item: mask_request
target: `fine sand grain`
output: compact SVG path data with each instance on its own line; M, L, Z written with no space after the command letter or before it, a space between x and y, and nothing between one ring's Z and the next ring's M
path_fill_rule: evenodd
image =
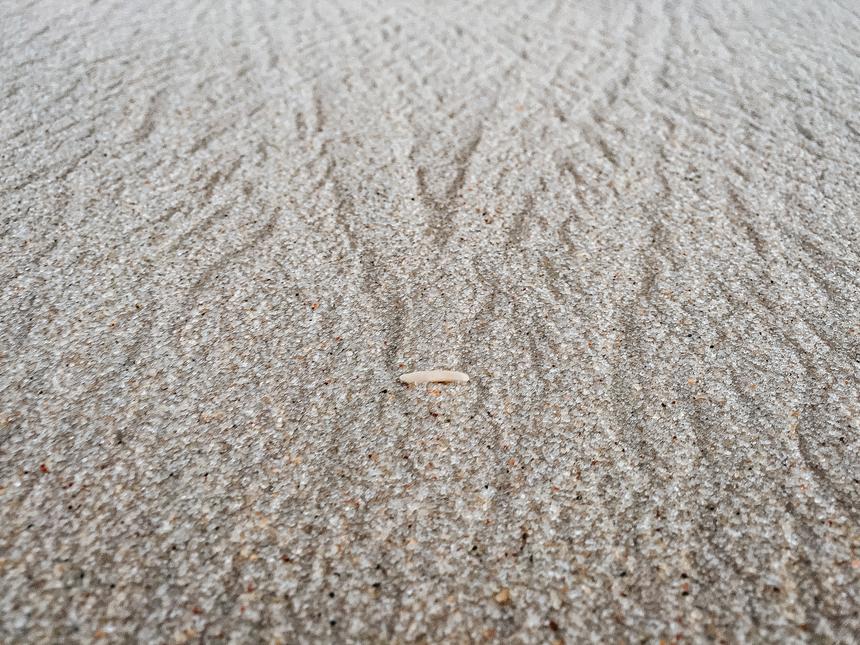
M0 642L535 642L854 642L860 630L860 180L860 7L852 0L437 1L317 0L0 0ZM426 366L458 366L472 378L467 386L400 387L399 374Z

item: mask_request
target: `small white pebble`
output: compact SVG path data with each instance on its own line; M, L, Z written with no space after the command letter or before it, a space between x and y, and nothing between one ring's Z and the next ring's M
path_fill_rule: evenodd
M431 370L427 371L421 371L404 374L399 377L399 380L404 383L411 384L440 383L463 383L468 382L469 378L467 374L458 371L440 370Z

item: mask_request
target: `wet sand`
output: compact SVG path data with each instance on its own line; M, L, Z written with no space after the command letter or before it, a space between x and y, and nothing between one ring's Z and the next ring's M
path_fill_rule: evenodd
M366 2L1 0L0 19L0 639L4 642L615 642L619 641L850 642L860 631L860 179L860 12L852 2ZM431 369L460 370L468 383L404 386L400 374Z

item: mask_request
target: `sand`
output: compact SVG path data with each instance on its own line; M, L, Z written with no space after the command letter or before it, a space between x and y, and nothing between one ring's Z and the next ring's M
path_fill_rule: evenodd
M0 25L0 642L626 642L630 641L851 642L860 632L860 87L860 9L851 1L500 2L1 0ZM404 387L398 375L431 368L463 370L470 382Z

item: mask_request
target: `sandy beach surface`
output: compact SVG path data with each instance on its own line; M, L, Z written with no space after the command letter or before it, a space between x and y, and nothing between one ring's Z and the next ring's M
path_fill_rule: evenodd
M0 642L78 642L495 642L858 642L860 609L860 6L850 0L502 1L0 0ZM399 375L430 369L462 370L466 383L405 385Z

